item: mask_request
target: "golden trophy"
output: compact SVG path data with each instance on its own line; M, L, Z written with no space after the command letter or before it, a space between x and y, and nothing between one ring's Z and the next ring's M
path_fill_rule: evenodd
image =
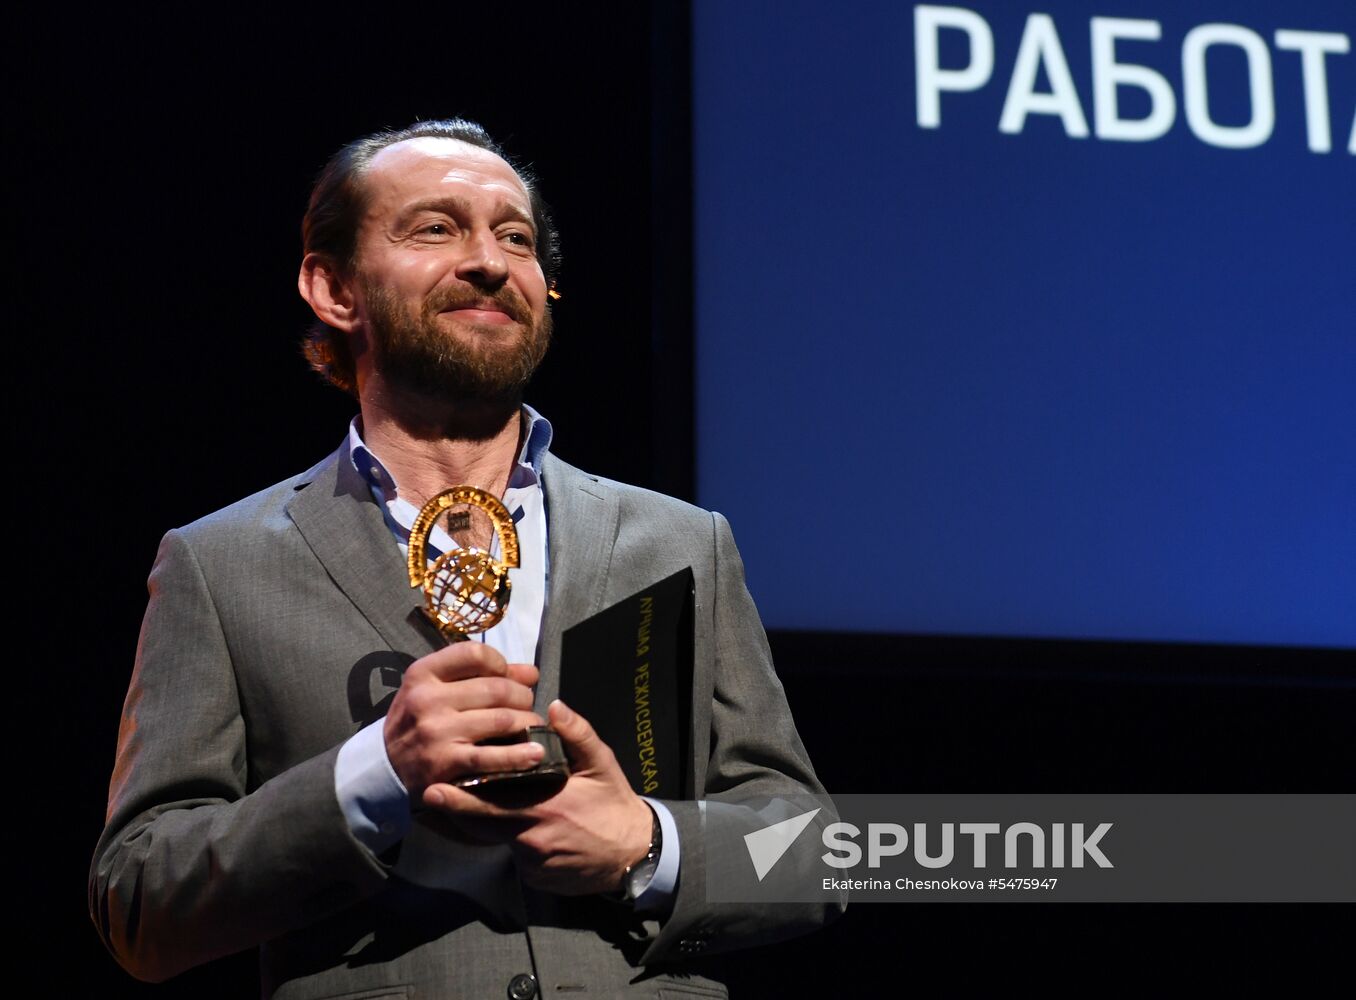
M425 599L425 613L449 642L457 641L495 626L506 612L511 590L508 570L520 565L518 539L512 517L499 499L477 487L457 486L436 495L423 506L411 528L407 565L411 587L422 587ZM470 530L473 509L489 518L499 543L501 558L496 561L490 553L474 547L459 547L444 553L429 567L427 556L429 537L439 518L447 514L449 536Z
M425 614L449 642L461 641L492 628L503 619L512 592L508 571L520 565L518 536L511 514L498 498L473 486L457 486L435 495L422 507L411 528L407 564L410 586L423 588ZM501 802L529 802L548 797L562 786L570 773L560 736L546 726L533 726L518 734L481 741L486 745L506 745L524 742L538 743L545 751L542 761L530 769L464 777L452 783ZM456 535L475 534L481 518L487 518L499 543L499 559L484 549L462 544ZM446 516L446 533L459 544L428 564L429 539L436 524Z

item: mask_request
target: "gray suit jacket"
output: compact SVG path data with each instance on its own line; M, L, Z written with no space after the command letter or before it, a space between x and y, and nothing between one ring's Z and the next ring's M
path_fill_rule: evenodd
M219 956L259 945L265 998L503 996L514 974L534 973L544 994L583 992L590 996L723 995L723 986L698 974L701 955L802 933L835 914L817 904L777 907L706 903L699 803L668 802L680 832L681 870L671 915L661 922L639 920L628 908L598 897L563 898L521 887L505 848L462 846L421 822L399 847L378 857L353 838L335 797L334 765L339 746L362 726L384 714L405 666L442 644L423 619L382 515L342 447L312 469L164 537L149 582L150 597L122 722L107 819L90 871L90 911L117 961L139 978L158 980ZM571 625L686 566L695 571L696 599L691 785L713 801L823 792L794 728L725 518L667 497L587 475L548 454L542 471L549 531L550 584L541 642L539 711L558 691L561 633ZM748 809L749 830L765 824Z

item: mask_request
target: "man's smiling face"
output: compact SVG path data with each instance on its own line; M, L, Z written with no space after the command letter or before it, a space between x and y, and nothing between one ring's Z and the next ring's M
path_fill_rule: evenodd
M514 404L546 352L551 326L546 283L537 253L530 195L513 168L496 154L453 138L418 138L391 145L377 154L362 175L367 207L358 232L354 276L360 317L369 334L374 369L392 386L439 399Z

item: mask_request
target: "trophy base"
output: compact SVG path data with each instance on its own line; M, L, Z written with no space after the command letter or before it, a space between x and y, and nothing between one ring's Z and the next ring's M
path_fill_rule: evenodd
M535 767L525 770L487 773L463 778L453 783L457 787L463 788L491 802L508 807L528 805L549 798L563 787L570 774L567 758L559 735L547 726L534 726L521 733L482 741L480 745L511 745L529 741L541 745L545 752L543 758Z

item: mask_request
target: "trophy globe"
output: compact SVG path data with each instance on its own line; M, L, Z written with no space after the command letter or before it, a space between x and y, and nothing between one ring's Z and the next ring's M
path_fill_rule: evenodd
M411 528L407 565L411 586L422 587L425 600L424 612L450 642L489 630L504 618L511 592L508 570L519 566L519 544L512 516L497 497L473 487L461 486L441 492L425 504ZM485 514L492 523L501 554L498 560L479 548L455 548L442 554L429 566L427 557L429 537L438 519L447 513L452 529L469 527L472 510Z

